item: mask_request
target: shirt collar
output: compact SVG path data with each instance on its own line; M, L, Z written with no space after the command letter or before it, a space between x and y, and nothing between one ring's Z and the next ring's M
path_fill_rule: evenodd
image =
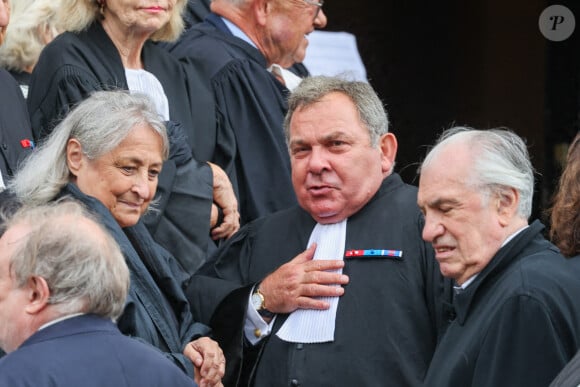
M461 291L466 289L475 279L479 273L475 274L469 278L461 285L454 286L455 291ZM504 246L508 243L519 234L527 228L529 227L529 225L525 225L525 226L521 228L506 238L500 247L500 248Z
M58 323L65 320L79 316L85 314L83 313L76 313L72 314L60 317L44 324L38 329L39 331L50 326Z
M232 34L233 35L243 40L254 47L257 48L256 44L237 26L233 23L227 19L221 16L220 17Z

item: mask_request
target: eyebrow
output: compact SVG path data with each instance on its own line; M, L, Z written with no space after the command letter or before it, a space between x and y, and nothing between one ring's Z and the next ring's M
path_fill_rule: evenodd
M124 157L122 156L117 159L117 163L122 161L127 162L131 162L136 164L143 165L144 163L142 159L134 157ZM155 162L150 165L158 166L161 166L163 163L163 161L158 161L160 162Z
M324 137L320 138L320 142L325 142L334 140L340 138L347 138L352 140L353 136L343 131L335 131L333 132L323 136ZM306 143L303 139L299 138L298 139L292 140L290 142L290 146L295 145L293 144L301 145Z
M428 203L427 204L428 207L433 207L437 208L447 204L454 205L456 205L460 203L457 199L451 198L438 198Z

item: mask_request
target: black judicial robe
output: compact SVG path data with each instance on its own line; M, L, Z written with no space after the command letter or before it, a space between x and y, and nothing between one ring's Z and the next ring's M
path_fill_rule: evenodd
M195 24L183 34L175 44L168 49L178 58L198 58L211 85L219 111L218 139L223 146L216 147L215 162L223 168L231 178L239 198L242 224L262 216L297 204L291 182L289 157L282 126L287 107L286 98L289 91L266 68L266 60L259 50L231 34L221 19L216 14L210 13L203 22ZM231 144L232 148L225 148L222 144Z
M5 69L0 69L0 172L5 184L9 178L15 173L19 163L29 154L33 147L32 139L33 139L28 113L25 100L16 80Z
M540 222L536 221L498 251L490 262L464 291L455 295L454 304L457 317L449 326L435 353L425 380L425 386L472 387L486 386L501 387L523 386L530 387L547 387L580 347L580 262L565 259L554 245L545 239L542 234L544 227Z
M206 15L210 13L210 0L187 0L186 8L183 14L183 18L186 26L186 29L199 22L203 21Z
M402 250L402 257L367 257L352 259L345 258L346 264L343 272L351 278L338 305L334 343L295 344L282 341L275 334L288 315L278 315L271 335L264 340L254 372L254 386L419 386L435 349L436 342L448 323L444 308L444 297L450 296L451 282L442 278L431 247L421 239L423 218L416 204L416 187L404 184L396 173L384 180L379 191L366 206L348 219L345 250L376 249ZM251 286L304 250L315 224L311 216L298 206L252 222L244 227L218 250L217 254L193 277L188 295L194 309L205 309L206 317L212 315L212 328L228 359L227 377L236 377L239 372L239 358L243 340L241 331ZM246 361L244 373L253 366Z
M191 156L182 156L190 148L196 160L205 161L210 159L215 145L215 104L206 81L191 63L180 62L152 42L147 42L143 48L142 55L145 68L159 79L168 98L170 118L168 124L172 153L181 153L183 162L172 157L165 163L159 179L158 191L156 197L160 200L159 211L148 214L145 221L155 239L179 259L186 270L192 274L205 259L212 242L209 236L209 223L213 191L212 173L208 165L190 161ZM92 91L128 88L123 65L119 53L99 22L94 23L85 31L78 33L65 32L61 34L44 48L33 72L27 100L35 139L42 138L51 132L53 128L75 104L88 97Z
M84 99L93 91L107 89L128 89L124 68L118 51L100 24L96 22L85 31L78 33L66 32L58 36L44 48L32 75L29 92L28 105L33 131L36 139L46 136L58 122L63 118L73 105ZM210 160L214 150L216 117L214 101L207 81L193 62L186 63L177 61L154 43L148 40L143 47L142 54L145 69L155 75L162 85L169 102L170 120L180 123L184 129L195 158L200 161Z

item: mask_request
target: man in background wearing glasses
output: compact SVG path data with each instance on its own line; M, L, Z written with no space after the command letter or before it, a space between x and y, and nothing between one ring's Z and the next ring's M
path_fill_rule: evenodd
M176 56L196 62L207 75L216 98L219 126L217 137L216 153L212 161L221 166L231 179L239 199L242 224L262 216L297 204L290 180L290 163L283 133L282 124L287 109L286 98L290 90L300 82L301 78L309 73L303 67L300 75L286 69L303 61L308 43L307 35L316 29L326 27L327 19L322 9L323 1L305 0L212 0L211 11L204 21L192 25L169 50Z

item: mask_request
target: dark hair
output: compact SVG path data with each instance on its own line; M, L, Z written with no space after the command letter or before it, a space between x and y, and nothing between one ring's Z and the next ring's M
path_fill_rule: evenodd
M564 256L569 257L575 256L580 254L580 131L571 143L567 153L566 164L561 175L552 200L552 207L547 211L550 213L551 225L549 235L553 243L558 246Z

